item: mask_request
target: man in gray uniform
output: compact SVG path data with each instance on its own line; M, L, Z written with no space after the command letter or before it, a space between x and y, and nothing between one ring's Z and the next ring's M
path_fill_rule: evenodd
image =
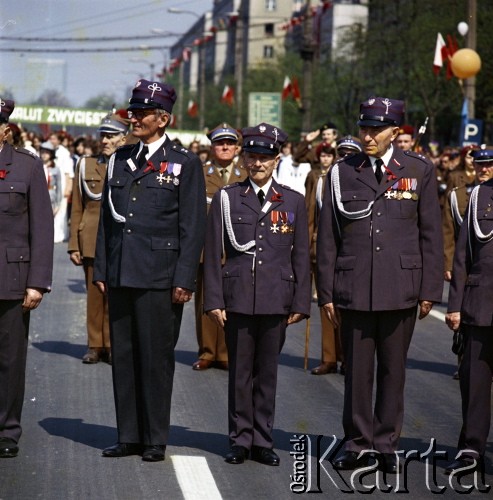
M13 147L6 141L10 132L8 121L14 107L14 101L0 98L0 275L0 382L0 458L15 457L18 453L18 444L22 431L20 420L23 406L30 311L39 306L45 292L51 289L53 258L53 214L42 162L38 157L26 150Z
M231 449L226 458L227 463L240 464L248 457L270 466L279 466L279 458L273 449L273 427L279 355L285 340L286 327L310 315L310 269L307 218L304 197L290 188L278 184L272 177L280 157L279 151L287 136L283 131L269 124L262 123L255 127L243 129L243 163L250 177L243 181L223 188L214 195L209 214L206 238L204 268L205 275L204 308L210 318L225 330L229 364L228 407L229 434Z
M424 318L430 311L434 302L441 302L443 283L443 249L440 212L434 168L427 158L411 152L404 152L393 146L403 116L404 102L375 96L361 104L358 125L363 152L346 158L335 164L328 175L318 230L317 255L319 305L323 306L335 327L341 325L341 336L346 363L345 392L343 418L345 449L334 461L334 468L351 470L367 463L368 454L359 455L363 450L376 449L381 468L386 472L399 473L400 466L396 452L403 421L405 369L407 353L413 332L419 303L419 319ZM375 354L378 360L376 380L376 397L374 410L372 406Z

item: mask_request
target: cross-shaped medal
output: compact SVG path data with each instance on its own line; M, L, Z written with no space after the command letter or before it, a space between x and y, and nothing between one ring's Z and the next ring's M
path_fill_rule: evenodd
M162 185L165 180L167 183L171 182L172 179L170 175L166 176L163 175L165 174L161 172L156 178L160 185Z

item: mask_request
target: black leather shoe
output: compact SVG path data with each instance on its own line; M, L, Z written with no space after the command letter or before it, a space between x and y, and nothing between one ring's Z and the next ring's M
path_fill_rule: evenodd
M369 455L365 453L362 457L358 459L359 452L348 451L344 451L336 457L333 463L333 467L338 470L353 470L367 466L369 462Z
M252 449L252 459L263 464L271 466L279 466L280 462L279 456L275 453L273 449L263 447L259 447L255 446Z
M379 469L387 473L394 474L400 474L402 469L398 456L394 453L384 453L376 456L379 463Z
M19 449L16 442L10 438L0 437L0 458L12 458L17 456Z
M114 445L106 448L102 452L102 456L105 457L117 458L122 457L133 455L140 455L142 452L142 445L134 443L118 443Z
M143 452L142 457L143 461L153 462L162 461L165 459L165 455L166 445L146 445Z
M462 456L455 460L446 467L444 473L447 475L449 475L456 471L460 471L461 472L456 474L460 475L465 475L475 471L479 468L480 463L480 459L476 459L472 457L468 456Z
M232 445L230 452L226 455L225 460L227 463L234 464L242 464L248 457L249 451L245 447L237 445Z

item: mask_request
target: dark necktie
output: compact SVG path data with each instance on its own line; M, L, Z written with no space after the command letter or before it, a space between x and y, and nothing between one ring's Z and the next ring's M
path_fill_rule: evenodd
M265 199L265 195L262 189L260 189L257 194L257 196L259 200L261 206L263 206L264 201Z
M383 163L384 162L380 159L377 159L375 163L375 176L377 180L378 183L380 183L382 179L383 175L382 169Z
M148 146L144 145L139 156L138 161L138 167L141 168L145 165L147 161L146 157L148 153Z

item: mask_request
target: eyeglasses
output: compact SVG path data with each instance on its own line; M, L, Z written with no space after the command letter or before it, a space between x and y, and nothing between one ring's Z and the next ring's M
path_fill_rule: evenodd
M142 110L139 109L135 110L126 112L128 113L128 118L130 119L134 118L138 120L141 120L147 116L155 113L155 109L149 110Z

